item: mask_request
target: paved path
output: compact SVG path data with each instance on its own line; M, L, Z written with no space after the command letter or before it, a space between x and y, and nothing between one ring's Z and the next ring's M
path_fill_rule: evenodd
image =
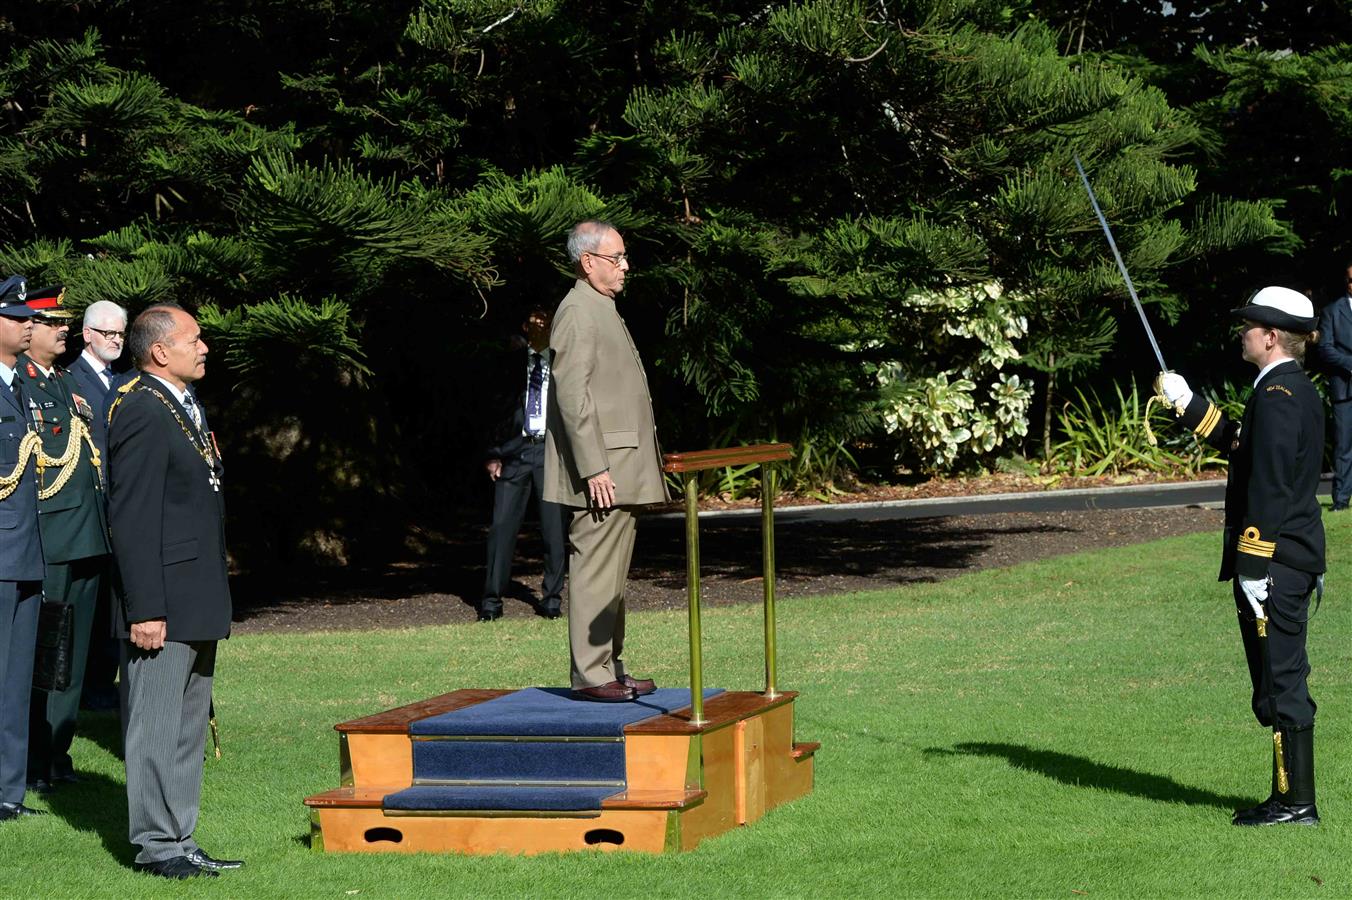
M1140 509L1197 506L1216 508L1223 506L1225 479L1203 481L979 495L943 498L780 507L776 509L776 522L872 521L1019 512L1051 512L1087 510ZM701 520L761 515L760 508L705 511L700 513ZM649 519L680 521L685 513L677 512L654 516ZM1330 476L1321 479L1319 496L1329 496Z

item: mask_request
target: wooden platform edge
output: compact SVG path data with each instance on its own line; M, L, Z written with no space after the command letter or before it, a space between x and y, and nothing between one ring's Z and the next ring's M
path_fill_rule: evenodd
M507 689L462 689L356 719L335 724L334 731L343 732L405 734L411 722L464 708L515 692Z
M687 735L705 733L790 703L798 696L797 692L787 691L770 698L759 692L728 691L706 699L704 706L705 723L698 725L692 724L690 707L685 707L666 714L660 714L626 726L623 732L627 735Z
M790 753L791 757L797 760L812 757L821 746L821 742L795 742Z
M622 791L604 799L601 805L601 810L667 810L680 811L700 805L709 796L706 790L667 791L653 790L635 791ZM334 789L309 796L304 801L305 805L313 809L383 809L384 796L402 789L396 786L352 787ZM465 811L456 811L456 814L463 815ZM530 815L529 810L522 815Z

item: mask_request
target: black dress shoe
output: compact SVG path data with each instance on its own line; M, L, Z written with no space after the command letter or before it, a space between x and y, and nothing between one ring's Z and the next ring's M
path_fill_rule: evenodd
M573 699L597 702L629 702L637 698L632 689L618 681L614 681L606 684L584 688L575 688L571 690L570 695Z
M221 860L213 858L199 847L187 854L186 859L198 867L215 871L238 869L244 865L243 860Z
M543 617L551 620L560 618L562 614L560 606L557 604L545 604L540 607L539 614Z
M495 611L491 610L481 610L478 611L477 620L481 622L488 622L501 618L502 614L500 610Z
M0 821L4 821L26 816L38 816L47 814L43 811L27 807L21 803L5 802L0 802Z
M27 781L26 785L27 791L42 795L50 794L54 788L53 782L41 777L37 777Z
M1267 802L1251 809L1238 811L1235 815L1232 824L1239 826L1263 826L1289 824L1315 826L1321 823L1315 804L1290 806L1270 798Z
M179 856L164 860L142 863L134 863L134 868L138 871L148 874L170 879L181 880L196 877L218 877L218 872L203 868L195 864L186 856Z
M53 786L57 784L77 784L82 783L84 779L75 772L70 772L55 774L51 777L50 781Z
M637 696L643 696L655 692L656 688L655 682L650 679L636 679L626 673L623 679L623 684L634 691Z

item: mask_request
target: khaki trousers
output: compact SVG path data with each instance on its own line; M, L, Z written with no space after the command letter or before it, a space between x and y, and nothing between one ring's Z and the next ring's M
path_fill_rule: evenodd
M624 633L624 592L636 536L636 522L631 507L617 507L606 510L574 509L569 531L573 554L570 562L568 615L571 656L571 683L573 688L586 688L621 680L626 675L622 657Z

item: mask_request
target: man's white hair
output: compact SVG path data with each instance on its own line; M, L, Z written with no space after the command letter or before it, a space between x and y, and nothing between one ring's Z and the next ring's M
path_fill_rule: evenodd
M614 225L604 220L592 219L580 222L571 229L568 236L566 245L569 258L575 264L580 263L582 253L594 253L600 246L607 233L614 231L618 233Z
M115 318L119 319L124 330L128 320L128 313L123 307L111 301L99 300L89 305L84 311L82 323L82 327L99 327L94 323L108 323L110 319Z

